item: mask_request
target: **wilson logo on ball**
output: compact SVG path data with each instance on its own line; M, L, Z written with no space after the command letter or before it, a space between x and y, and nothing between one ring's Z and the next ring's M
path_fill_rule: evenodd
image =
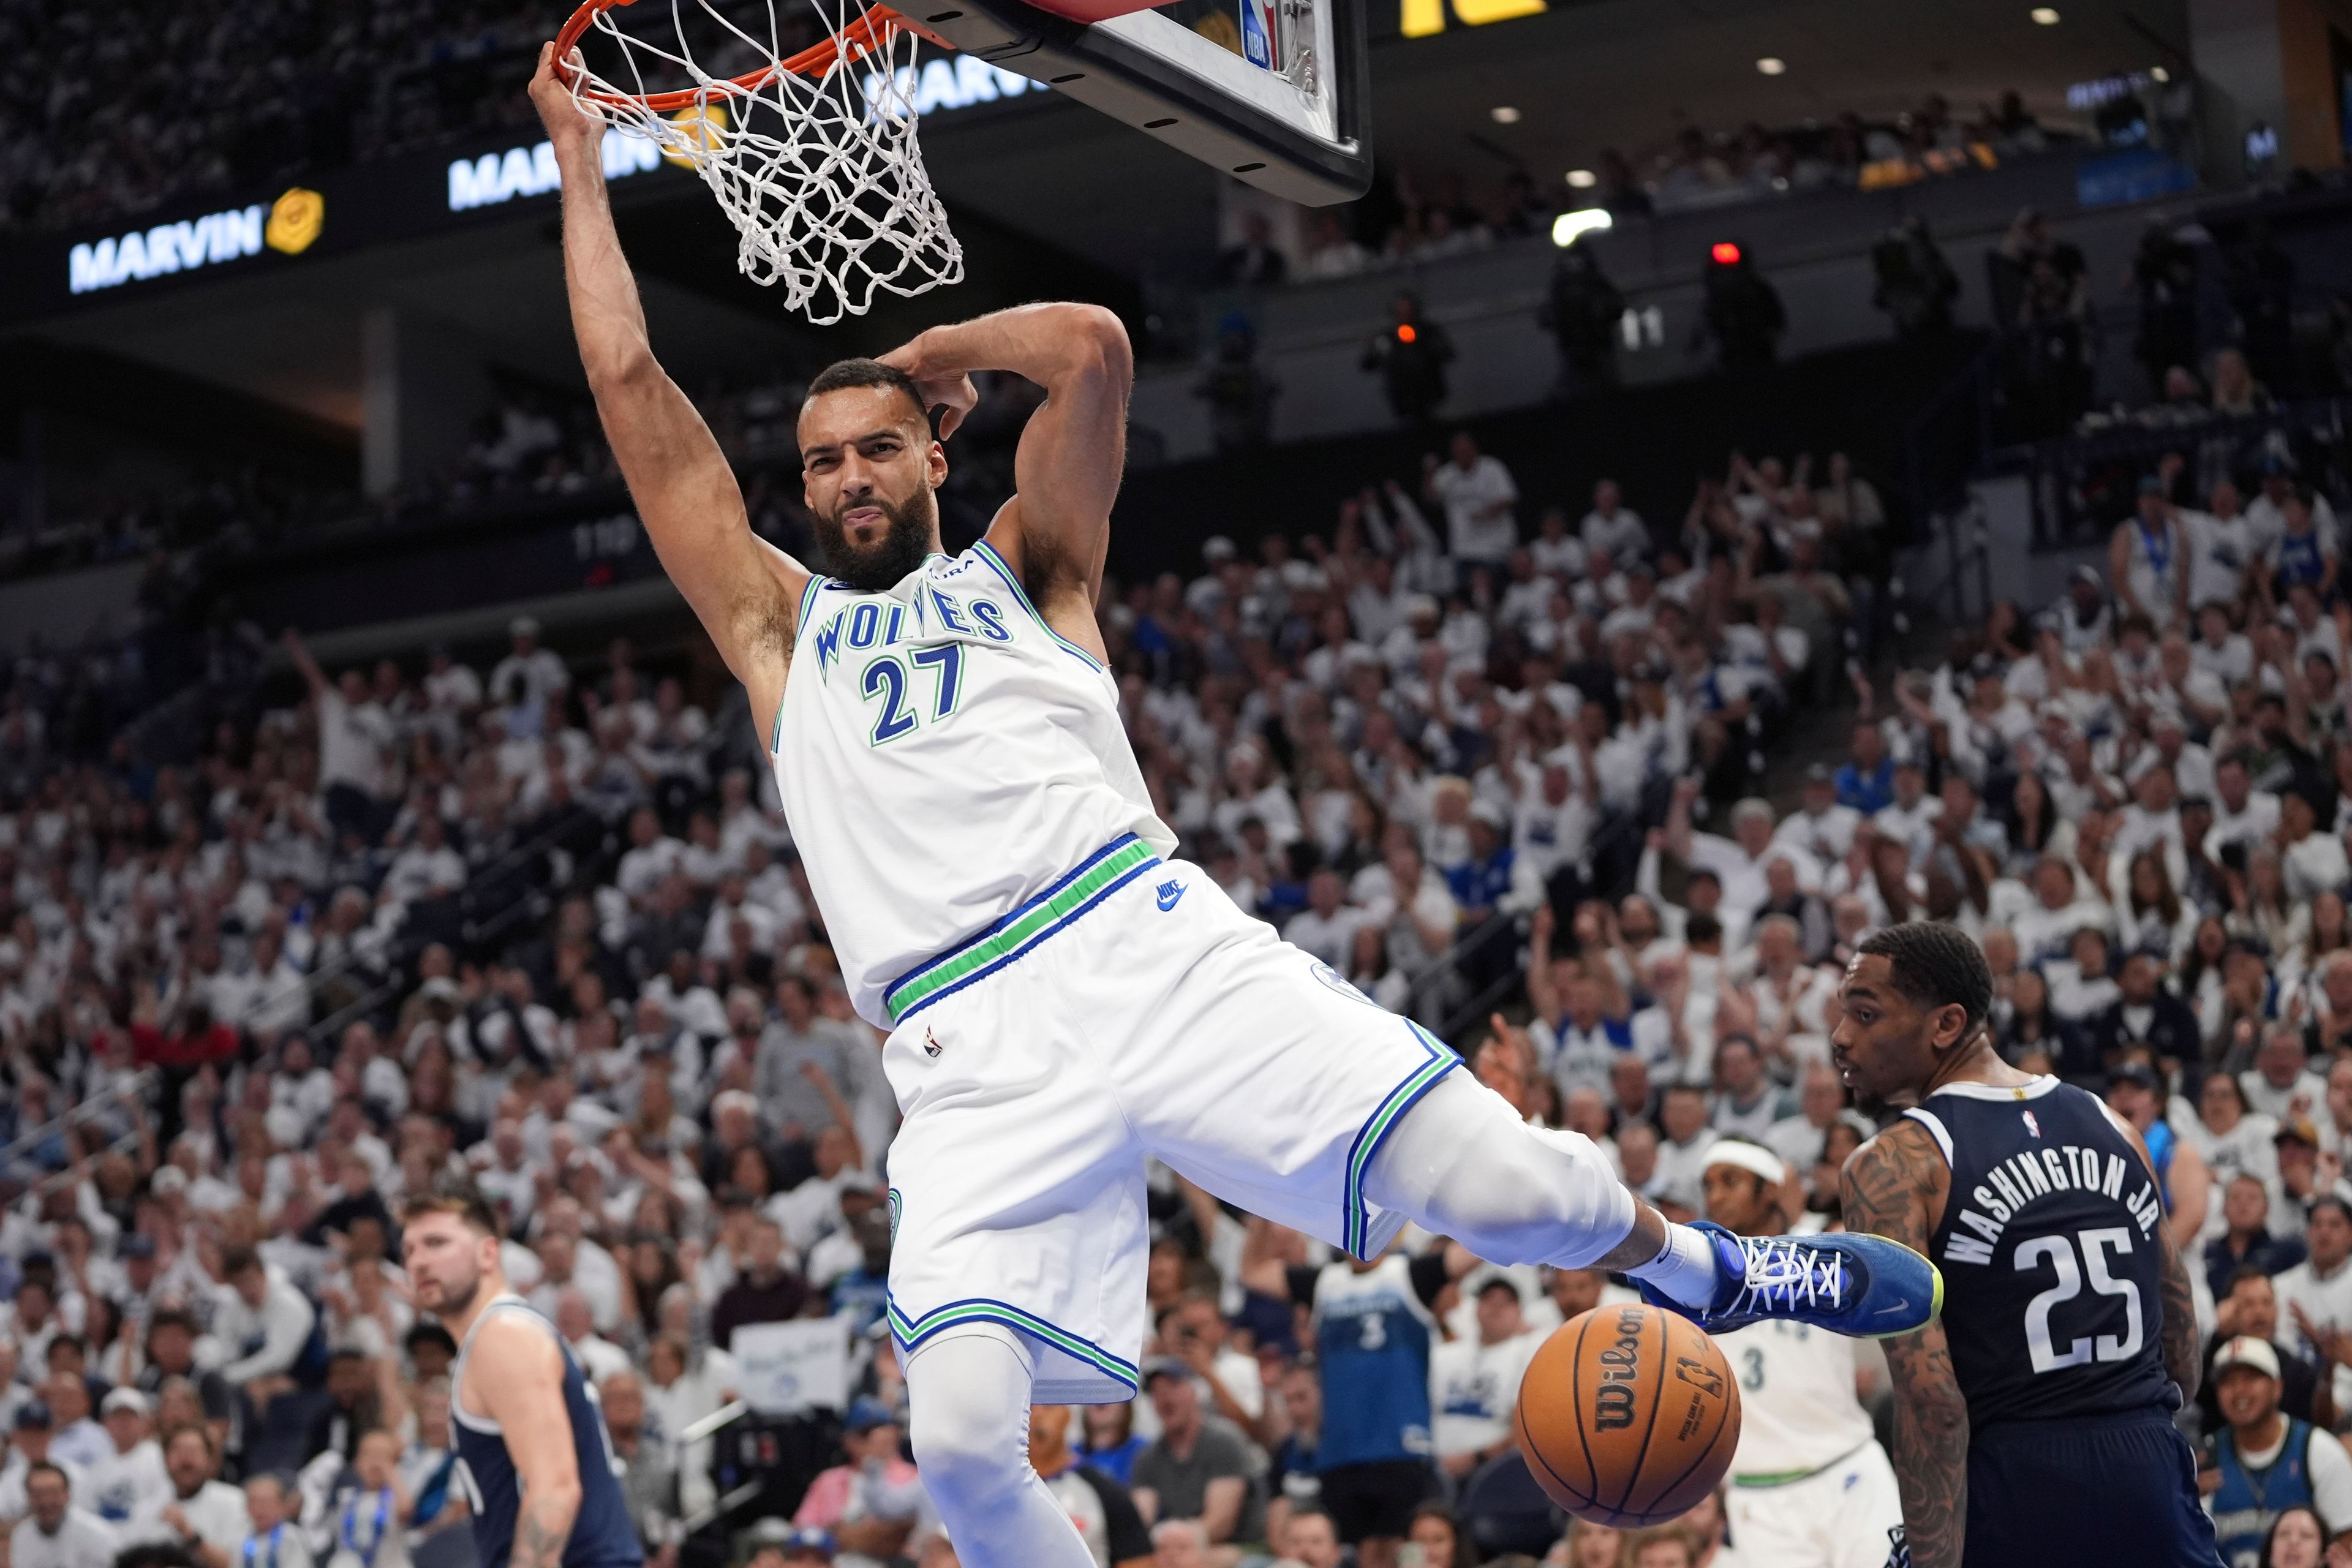
M1634 1385L1640 1374L1640 1353L1643 1317L1637 1310L1622 1311L1616 1325L1618 1338L1613 1344L1599 1352L1597 1358L1602 1368L1601 1380L1595 1391L1593 1424L1597 1431L1626 1428L1633 1423L1634 1409Z

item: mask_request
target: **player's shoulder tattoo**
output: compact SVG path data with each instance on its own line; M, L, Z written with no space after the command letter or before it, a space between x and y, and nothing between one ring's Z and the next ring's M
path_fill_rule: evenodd
M1885 1236L1924 1251L1930 1200L1948 1182L1948 1170L1930 1131L1918 1122L1906 1117L1893 1123L1858 1148L1848 1159L1841 1173L1842 1211L1846 1228Z

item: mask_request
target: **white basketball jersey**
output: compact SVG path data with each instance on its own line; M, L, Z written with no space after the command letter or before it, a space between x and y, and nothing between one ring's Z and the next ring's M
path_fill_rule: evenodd
M1832 1464L1874 1436L1874 1427L1856 1394L1856 1363L1852 1341L1825 1331L1784 1321L1767 1321L1715 1337L1740 1387L1742 1426L1730 1473L1736 1478L1801 1474Z
M987 928L1116 838L1133 834L1167 857L1176 841L1156 816L1122 725L1115 680L1097 660L1046 626L1002 559L985 542L954 560L937 553L887 592L866 594L816 577L805 590L771 755L782 803L856 1009L877 1026L889 1026L881 994L900 974Z

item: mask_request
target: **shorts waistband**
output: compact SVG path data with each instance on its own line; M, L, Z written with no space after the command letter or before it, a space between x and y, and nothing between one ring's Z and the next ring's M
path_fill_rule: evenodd
M2015 1417L1996 1420L1979 1428L1971 1428L1970 1441L2032 1440L2149 1426L2175 1427L2173 1412L2161 1405L2151 1404L2095 1413L2051 1417Z
M926 1006L1008 964L1076 921L1117 889L1161 861L1147 844L1130 833L1110 842L1040 894L1015 909L986 930L908 972L884 989L883 1005L894 1026Z
M1743 1489L1768 1489L1784 1486L1813 1478L1843 1464L1874 1441L1874 1437L1860 1444L1823 1464L1813 1468L1759 1474L1736 1474L1731 1478L1733 1486Z

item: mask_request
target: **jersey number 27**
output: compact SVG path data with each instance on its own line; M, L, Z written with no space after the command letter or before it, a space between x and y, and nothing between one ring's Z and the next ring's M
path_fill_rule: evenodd
M2133 1250L2127 1227L2085 1229L2076 1236L2054 1235L2032 1238L2018 1246L2013 1263L2019 1272L2036 1271L2045 1264L2054 1271L2055 1284L2033 1297L2025 1312L2026 1336L2034 1373L2044 1373L2093 1362L2112 1363L2130 1360L2144 1345L2145 1316L2137 1288L2130 1279L2116 1279L2108 1270L2108 1249L2119 1256ZM2094 1294L2120 1298L2126 1308L2125 1333L2076 1337L2062 1350L2053 1342L2051 1323L2053 1310L2080 1296L2086 1282ZM2079 1243L2081 1264L2075 1257Z
M878 698L882 706L869 736L869 744L878 747L919 728L917 705L909 701L910 664L914 670L929 674L935 681L929 715L933 722L946 719L956 710L961 692L963 650L959 643L948 642L917 649L903 661L898 654L881 654L866 667L860 683L861 694L870 702Z

